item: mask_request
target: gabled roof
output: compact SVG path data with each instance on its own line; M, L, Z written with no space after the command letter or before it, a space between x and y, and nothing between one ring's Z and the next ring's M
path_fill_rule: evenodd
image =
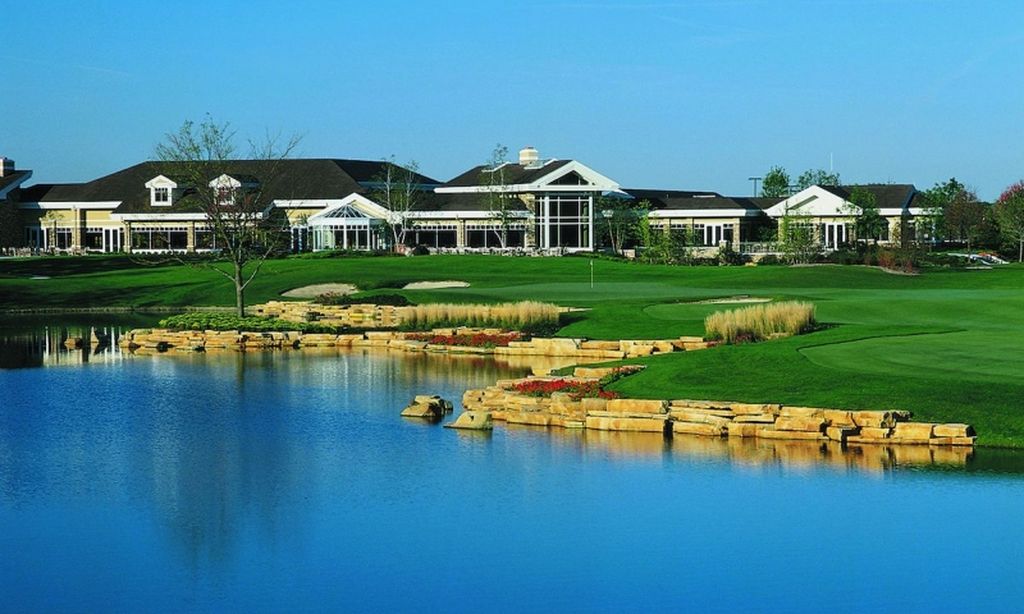
M74 184L42 184L30 187L23 192L22 202L121 202L115 213L160 212L187 212L196 210L186 199L176 199L172 207L150 207L150 193L144 184L158 175L179 177L183 174L175 169L184 165L171 162L144 162L89 182ZM371 190L366 185L385 170L385 161L322 159L288 159L278 162L274 180L269 184L260 186L268 200L337 199L353 193L365 193ZM259 181L260 175L266 173L267 162L258 160L234 160L221 163L210 163L209 179L214 179L222 174ZM416 174L416 180L427 185L439 185L438 181L421 174Z
M874 195L876 199L877 206L881 209L907 208L917 192L915 186L911 184L864 184L862 185L819 186L823 189L847 201L855 189L860 188Z
M9 190L14 189L17 185L31 177L32 171L28 170L17 170L0 177L0 195L4 195Z
M500 171L504 173L504 183L508 185L515 185L530 184L564 166L570 163L570 160L549 160L541 163L525 166L515 163L506 163L500 166ZM493 169L487 165L480 165L470 169L443 184L443 187L468 187L489 184L481 178L487 173L495 172L499 167Z
M653 211L744 211L748 215L755 215L782 200L777 198L726 197L714 192L701 191L636 189L624 189L624 192L638 200L647 200L651 205Z
M781 217L787 213L803 215L848 217L857 213L857 209L849 201L855 189L862 189L874 195L878 207L883 215L897 215L914 212L910 210L912 206L921 206L919 193L912 184L866 184L862 185L825 186L814 185L788 197L766 211L771 217Z
M419 212L427 211L450 212L487 211L487 204L483 195L479 193L426 193L414 209ZM509 210L526 211L527 207L518 197L509 196Z

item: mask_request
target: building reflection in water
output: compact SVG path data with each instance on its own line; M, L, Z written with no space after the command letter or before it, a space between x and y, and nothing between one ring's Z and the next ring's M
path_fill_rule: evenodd
M116 362L124 359L116 343L127 327L115 325L101 325L97 326L52 324L24 329L12 329L0 328L0 368L14 368L75 365Z

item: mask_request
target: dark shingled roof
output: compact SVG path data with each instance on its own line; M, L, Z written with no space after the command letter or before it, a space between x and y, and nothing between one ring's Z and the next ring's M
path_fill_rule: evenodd
M427 193L416 206L416 211L438 211L445 212L468 211L487 211L487 204L484 198L485 194L477 193ZM523 201L512 196L510 209L523 211L528 210Z
M646 200L651 203L653 210L731 210L742 209L750 211L761 211L782 200L781 198L726 197L714 192L704 191L660 190L646 189L624 189L626 193L638 200Z
M180 178L181 174L175 170L181 164L170 162L144 162L89 182L76 184L39 184L22 191L22 202L69 202L121 201L116 213L149 212L186 212L196 210L186 199L177 199L172 207L151 207L150 194L144 184L158 175ZM273 183L262 187L265 199L317 199L340 198L353 193L367 194L371 189L363 184L372 182L384 169L385 161L324 159L288 159L280 162ZM268 162L256 160L233 160L210 165L210 180L224 173L246 182L266 173ZM418 173L416 181L426 185L439 185L438 181Z
M861 188L874 195L876 199L876 203L879 208L902 208L909 207L911 202L918 193L914 185L908 184L867 184L863 185L819 186L824 189L848 201L854 189Z
M507 163L502 166L505 174L505 185L516 185L529 184L570 163L572 160L550 160L540 165L523 166L515 163ZM467 187L483 185L487 185L486 181L481 180L482 173L491 172L489 165L481 165L472 168L445 183L443 187Z

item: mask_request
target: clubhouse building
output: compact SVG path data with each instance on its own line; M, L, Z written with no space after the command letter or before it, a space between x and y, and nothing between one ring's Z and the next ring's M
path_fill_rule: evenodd
M853 231L857 211L848 200L854 186L812 186L786 198L728 197L715 192L624 188L619 183L576 160L540 158L535 148L521 149L518 160L494 167L476 166L445 182L417 173L409 176L404 183L416 193L415 205L403 213L390 210L380 197L389 162L339 159L290 159L279 162L272 177L262 176L265 165L248 159L221 164L208 186L227 192L258 186L266 206L261 218L281 225L291 252L331 250L373 250L393 248L392 224L403 226L407 246L424 246L433 251L509 250L554 253L598 250L605 242L600 229L601 217L612 213L601 208L607 197L645 204L650 225L668 233L685 232L691 243L712 253L725 245L748 254L766 249L762 241L785 216L799 216L800 223L810 227L823 250L835 249L856 241ZM0 202L17 209L23 247L36 251L78 253L186 253L218 250L217 239L206 216L189 195L190 187L171 163L144 162L84 183L28 185L32 171L16 170L13 160L0 157ZM889 228L877 239L891 241L898 227L912 227L914 218L923 214L919 194L913 185L882 184L860 186L872 193Z

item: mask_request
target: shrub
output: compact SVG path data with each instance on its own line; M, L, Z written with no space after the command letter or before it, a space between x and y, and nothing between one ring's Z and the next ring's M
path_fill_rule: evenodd
M557 328L561 309L557 305L531 301L490 305L470 304L429 304L413 306L406 312L403 328L410 330L422 330L441 327L456 327L463 326L484 328L488 327L535 332Z
M743 265L745 260L744 256L734 249L729 244L725 244L720 247L717 256L719 265Z
M577 400L584 398L599 398L610 399L619 398L619 393L603 390L600 381L580 381L560 379L555 380L527 380L514 385L515 391L522 395L534 397L550 397L553 393L560 392L567 393L572 399Z
M416 341L423 341L435 345L479 347L485 348L507 347L511 341L519 341L523 338L517 331L512 333L494 334L475 333L470 334L441 335L432 333L410 334L405 338Z
M407 252L409 256L424 256L430 254L430 249L423 245L417 245Z
M352 295L329 292L320 295L316 297L315 302L324 305L341 305L364 304L386 305L393 306L403 306L412 305L411 301L403 295L397 294L378 294L370 296L356 297Z
M772 266L777 265L783 264L779 257L774 254L766 254L760 258L757 262L758 265Z
M239 317L233 314L213 312L191 312L162 319L159 323L159 327L177 330L235 330L251 332L296 331L311 333L328 333L337 332L339 328L304 322L295 322L272 318L255 316Z
M775 337L799 334L813 330L816 324L814 304L798 302L783 302L773 304L757 305L739 309L712 313L705 320L706 335L710 339L723 341L727 343L737 343L761 341Z

